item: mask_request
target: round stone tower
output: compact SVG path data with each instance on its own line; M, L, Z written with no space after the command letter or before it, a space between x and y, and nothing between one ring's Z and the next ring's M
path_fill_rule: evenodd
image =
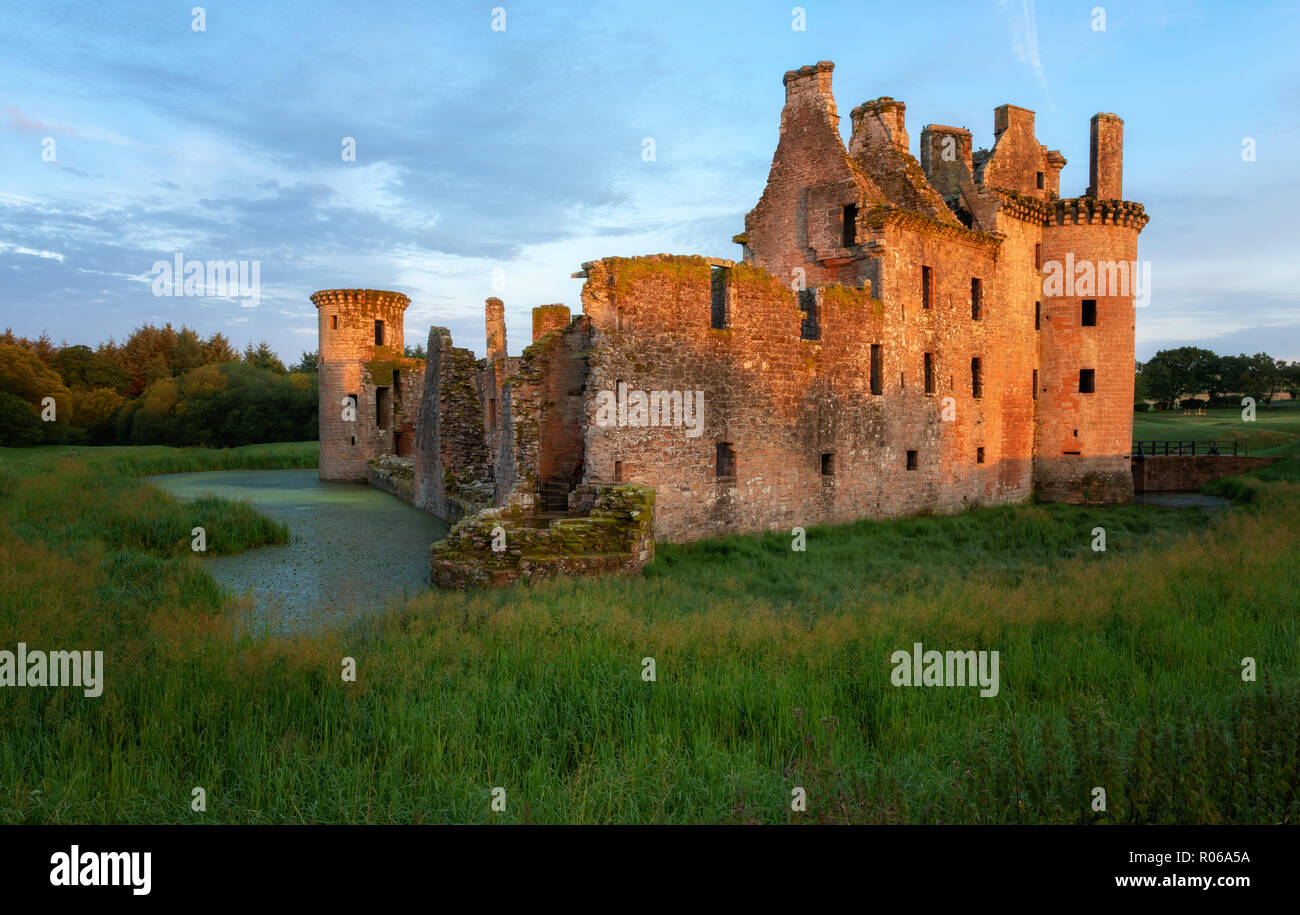
M404 353L403 316L411 301L405 294L389 291L362 289L335 289L316 292L310 298L318 310L319 348L319 477L324 480L366 480L369 460L395 451L391 425L391 388L374 386L365 365L371 361L400 359Z
M1049 201L1042 236L1043 295L1039 307L1039 356L1035 487L1040 499L1078 503L1131 503L1133 488L1130 460L1134 379L1135 308L1145 305L1150 293L1149 269L1137 259L1137 237L1149 220L1141 203L1121 200L1122 121L1113 114L1097 114L1092 120L1091 185L1084 197Z

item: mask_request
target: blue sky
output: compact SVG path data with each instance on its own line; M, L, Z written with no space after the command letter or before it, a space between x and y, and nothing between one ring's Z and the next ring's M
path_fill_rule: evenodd
M5 1L0 19L0 323L23 335L92 344L150 321L225 333L239 346L266 338L288 361L317 346L313 290L360 285L410 294L406 340L423 341L430 323L450 327L458 344L484 352L482 299L495 293L505 299L512 354L528 342L531 306L559 301L579 310L579 264L603 256L667 252L739 257L731 238L762 191L776 141L785 70L830 58L844 130L852 106L884 94L905 101L913 154L926 123L967 126L977 147L992 145L993 108L1008 102L1036 110L1038 140L1065 153L1062 196L1081 194L1087 183L1088 121L1095 111L1117 112L1125 122L1125 196L1144 203L1153 218L1139 240L1139 258L1152 261L1152 302L1137 313L1138 357L1184 343L1300 359L1296 277L1300 78L1294 46L1300 11L1284 3L881 3L802 0L807 30L793 30L792 2L495 2L204 3L205 31L192 30L194 1L73 3ZM152 265L179 252L192 259L260 261L261 299L154 296ZM344 137L355 139L356 162L342 161ZM1256 161L1242 161L1245 137L1255 140ZM655 140L655 161L641 157L645 136ZM491 28L497 6L505 9L505 31ZM1105 31L1092 28L1098 5L1105 9ZM54 138L54 162L42 156L46 137Z

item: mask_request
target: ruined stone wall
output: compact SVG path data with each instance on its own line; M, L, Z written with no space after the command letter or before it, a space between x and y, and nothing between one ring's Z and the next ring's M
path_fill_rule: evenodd
M439 390L441 423L439 432L445 473L458 482L484 482L490 479L480 387L480 372L477 359L471 350L451 346L449 335L446 339Z
M424 385L423 401L416 438L414 505L442 519L451 522L478 509L490 496L490 473L480 393L481 381L479 365L471 351L454 346L450 333L444 328L435 327L430 330Z
M1030 452L1003 453L999 421L1010 400L1029 401L1030 391L1002 374L988 341L1012 334L1011 324L990 307L985 321L971 321L968 277L993 274L993 246L947 240L899 225L882 228L886 302L871 298L863 289L829 285L819 289L820 340L802 340L796 295L778 278L745 264L731 268L728 285L730 328L712 330L710 319L711 264L703 258L611 258L590 265L582 301L594 328L586 431L588 480L612 480L618 463L622 479L656 488L656 537L685 541L728 531L757 531L930 511L948 512L979 504L1024 500L1030 496ZM632 391L703 391L703 434L688 437L686 427L601 423L597 414L600 391L615 391L621 381ZM938 290L933 308L921 309L920 265L933 260ZM716 461L719 443L730 443L735 453L735 476L719 480ZM983 355L983 397L975 399L970 384L971 355ZM880 394L872 393L871 344L881 345ZM924 353L933 353L934 394L924 391ZM952 397L952 421L944 421L944 397ZM908 451L915 451L915 469L908 469Z
M586 517L559 519L539 528L520 507L488 509L455 525L444 540L434 543L431 549L431 578L436 585L456 589L484 585L507 585L517 581L566 575L637 573L654 557L654 490L633 485L605 485L597 487L594 506ZM500 536L504 549L493 549L494 536Z
M504 389L505 408L500 449L496 463L497 488L496 504L531 505L540 480L557 476L574 485L581 480L584 463L584 442L581 429L586 413L587 354L592 345L590 321L582 319L557 332L548 333L525 350Z
M561 303L532 308L532 341L536 342L552 331L561 330L567 326L571 319L569 308Z
M1237 475L1267 466L1281 459L1277 457L1249 457L1189 455L1172 456L1154 456L1132 462L1134 490L1138 492L1182 491L1195 491L1207 483L1224 477Z
M418 415L414 456L413 506L446 521L450 516L446 493L441 444L439 439L441 416L439 389L441 383L443 360L453 347L448 329L433 326L429 332L426 350L426 370L424 376L424 390Z

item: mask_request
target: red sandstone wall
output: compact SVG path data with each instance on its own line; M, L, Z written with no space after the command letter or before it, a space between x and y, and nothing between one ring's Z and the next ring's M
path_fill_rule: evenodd
M992 275L992 250L892 227L883 230L887 302L874 300L858 289L831 286L822 291L820 341L802 340L795 296L780 280L750 266L733 269L729 293L730 329L711 330L709 264L701 258L607 259L591 266L583 294L584 308L595 326L586 427L588 480L612 480L615 460L622 462L624 479L657 488L656 536L661 539L686 540L726 531L756 531L927 511L955 511L978 504L1024 500L1030 495L1030 453L1006 454L999 423L1012 398L1029 399L1025 384L1017 392L992 355L985 355L984 397L977 403L969 389L969 359L1010 331L1009 317L999 314L993 291L986 289L986 320L970 321L969 275ZM596 421L596 395L621 381L640 390L704 390L706 431L698 438L687 437L683 428L600 427ZM920 307L919 262L932 259L938 267L936 305L926 313ZM732 442L738 458L734 480L715 478L716 442ZM870 389L870 345L884 346L883 392L875 396ZM923 353L936 353L936 394L923 393ZM942 420L944 396L955 398L955 420ZM835 454L835 474L822 475L821 454ZM907 450L918 451L918 469L907 470ZM976 464L976 447L985 446L985 464Z
M1214 480L1243 473L1269 465L1280 459L1276 457L1187 456L1150 457L1144 460L1131 462L1135 490L1139 492L1180 491L1193 491Z

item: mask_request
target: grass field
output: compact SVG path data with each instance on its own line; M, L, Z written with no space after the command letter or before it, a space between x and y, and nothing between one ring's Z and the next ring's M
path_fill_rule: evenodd
M1282 402L1271 409L1257 408L1255 421L1243 422L1241 408L1208 409L1206 416L1183 416L1180 411L1135 413L1133 440L1215 440L1245 443L1251 455L1266 456L1278 455L1289 456L1300 454L1300 404Z
M1250 485L1251 502L1219 514L1138 506L1104 510L1035 505L809 530L806 553L792 553L787 536L733 537L664 549L642 578L561 581L467 594L428 591L367 626L286 640L248 634L187 545L196 512L208 523L210 549L236 550L284 539L284 530L231 503L184 506L140 485L135 476L181 470L313 466L315 444L214 451L148 448L0 451L0 647L99 648L107 654L103 696L56 688L8 688L0 701L0 822L1287 822L1300 815L1300 465L1293 456ZM928 648L1000 651L1000 693L992 699L965 688L894 688L890 655L918 641ZM1180 432L1140 437L1211 437L1159 416L1141 420ZM792 787L807 789L808 812L790 812ZM1091 551L1092 528L1107 528L1107 552ZM493 787L506 788L506 812L491 810ZM356 659L356 683L340 679L343 658ZM192 788L206 789L207 811L191 810ZM1243 682L1242 658L1255 659L1259 680ZM1107 810L1092 810L1093 787L1106 789ZM642 680L643 658L655 659L656 681ZM1289 454L1299 429L1269 447Z

